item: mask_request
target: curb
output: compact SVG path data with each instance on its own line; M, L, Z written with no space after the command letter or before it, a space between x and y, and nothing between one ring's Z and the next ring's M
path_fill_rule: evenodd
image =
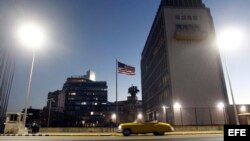
M99 133L93 134L94 133L90 134L86 133L85 134L79 133L81 134L74 133L76 134L72 133L74 134L62 133L53 133L55 134L51 133L53 134L48 134L48 136L118 136L115 134L97 134Z
M199 132L173 132L165 133L165 135L187 135L202 134L222 134L225 132L223 131L201 131Z
M39 133L37 134L0 134L0 136L123 136L122 134L116 133L105 133L107 134L99 133ZM214 131L208 132L210 131L198 132L181 132L177 131L179 132L169 132L164 134L167 135L187 135L204 134L222 134L225 132L221 131ZM147 134L134 134L139 136L141 135L146 136L150 136L153 134L149 133Z
M49 134L0 134L0 136L49 136Z

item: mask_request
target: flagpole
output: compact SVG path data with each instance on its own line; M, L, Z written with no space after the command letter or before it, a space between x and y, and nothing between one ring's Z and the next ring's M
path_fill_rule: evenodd
M117 70L118 66L117 65L118 63L116 58L116 125L117 125L118 111L118 87L117 89L118 85L118 80L117 82L118 79L117 74L118 72Z

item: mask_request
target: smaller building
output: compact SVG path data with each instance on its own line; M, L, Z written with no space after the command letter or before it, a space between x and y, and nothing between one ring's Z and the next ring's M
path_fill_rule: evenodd
M142 101L137 99L137 97L133 98L130 95L129 97L128 95L127 100L122 101L118 101L118 110L117 123L132 122L136 121L138 118L142 118L143 113L142 108ZM116 113L116 102L114 102L112 108L113 113ZM114 122L117 120L113 120Z
M107 83L104 81L96 81L95 72L89 70L86 75L77 75L69 77L67 79L63 86L62 90L58 90L54 92L50 92L48 95L48 99L47 106L44 110L46 110L48 116L50 116L51 123L50 126L58 126L59 124L63 124L63 126L102 126L105 122L105 114L108 110L107 91ZM58 116L62 114L64 116Z
M24 115L23 113L19 113L7 112L6 115L5 126L4 130L4 134L19 134L28 133L28 132L25 127L24 124L23 120Z

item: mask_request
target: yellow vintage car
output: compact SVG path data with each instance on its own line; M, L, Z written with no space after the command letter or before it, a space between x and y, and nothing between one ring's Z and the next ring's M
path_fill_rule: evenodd
M165 132L170 132L174 131L174 129L169 123L159 122L150 122L146 123L134 122L132 123L121 123L118 127L117 131L118 133L122 133L125 136L129 136L131 134L136 134L153 133L155 135L164 135Z

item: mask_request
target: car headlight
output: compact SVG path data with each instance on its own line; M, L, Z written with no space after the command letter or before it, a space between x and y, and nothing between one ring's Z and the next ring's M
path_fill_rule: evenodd
M118 127L118 129L121 129L122 128L120 124Z

